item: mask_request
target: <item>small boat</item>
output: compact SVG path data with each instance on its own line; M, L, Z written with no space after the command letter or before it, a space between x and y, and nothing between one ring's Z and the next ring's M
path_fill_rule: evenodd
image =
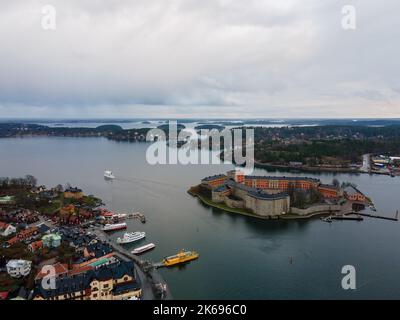
M127 218L127 214L113 214L112 217L113 220L116 221L123 221Z
M180 252L175 255L169 256L164 258L162 262L164 266L171 266L189 261L197 259L199 256L198 252L192 251L187 251L181 250Z
M117 238L117 243L122 244L126 244L134 242L139 240L145 238L146 235L145 232L133 232L131 233L125 233L123 237L121 238Z
M140 254L144 252L148 251L154 248L155 248L155 244L153 243L149 243L149 244L136 248L130 253L135 254Z
M113 171L106 170L104 173L104 178L109 179L115 179L115 177L112 172Z
M329 216L330 217L321 218L321 220L325 222L332 223L333 222L331 217Z
M133 218L136 219L140 220L143 223L147 222L146 221L145 215L143 213L137 212L133 212L135 213L132 213Z
M105 231L115 231L122 230L127 228L127 224L125 223L119 223L115 224L106 224L103 228L102 230Z

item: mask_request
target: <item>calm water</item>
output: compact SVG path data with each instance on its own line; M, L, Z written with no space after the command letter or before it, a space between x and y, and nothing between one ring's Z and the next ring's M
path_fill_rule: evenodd
M39 183L49 186L68 183L83 188L86 193L100 196L107 204L109 208L120 212L141 211L146 215L148 221L145 225L133 220L128 221L131 231L144 230L148 238L140 244L154 242L158 247L144 256L154 261L158 261L167 255L174 254L181 248L197 250L201 258L181 268L165 269L161 271L176 299L263 299L400 298L400 249L400 224L395 222L369 219L362 222L336 222L329 224L316 219L305 221L264 221L223 212L206 207L186 193L188 187L197 183L204 176L222 172L231 169L230 165L166 166L152 166L147 164L145 158L146 144L117 143L100 138L25 138L21 139L0 139L0 176L21 176L32 173L39 179ZM337 174L314 175L327 183L335 177L341 181L350 181L356 183L360 189L373 198L379 211L392 216L399 207L400 179L380 176ZM349 292L341 289L341 267L349 263L357 268L357 290ZM112 182L103 181L104 169L112 169L119 179ZM257 170L257 174L283 175L284 173Z

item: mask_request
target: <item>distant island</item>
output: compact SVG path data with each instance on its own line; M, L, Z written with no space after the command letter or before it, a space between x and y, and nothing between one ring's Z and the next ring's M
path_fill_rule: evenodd
M0 123L0 138L21 137L47 136L60 137L104 137L108 139L117 141L140 142L146 141L146 135L150 128L130 129L124 129L117 125L108 125L110 124L101 125L95 128L79 127L51 127L44 125L21 123Z
M255 165L261 167L272 167L286 169L292 169L304 171L321 171L388 174L393 176L400 175L400 125L392 125L375 127L354 125L327 125L325 126L291 127L270 128L260 127L254 127L255 138L254 147Z
M225 126L214 124L204 124L196 126L195 125L195 130L216 130L220 131L225 129Z

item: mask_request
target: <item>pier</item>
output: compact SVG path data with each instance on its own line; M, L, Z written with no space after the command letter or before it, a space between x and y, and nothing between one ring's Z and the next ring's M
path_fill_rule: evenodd
M392 217L383 216L374 214L364 213L359 213L360 216L363 216L373 218L388 220L393 221L398 221L398 211L397 211L395 216L394 218Z
M110 244L113 248L116 253L122 258L133 260L138 267L137 271L142 284L142 300L173 300L172 295L165 281L156 269L159 268L155 264L141 259L124 248L110 240L108 236L102 231L98 229L93 229L94 233L102 240Z
M342 217L344 216L355 215L360 216L360 218L365 217L380 219L392 221L398 221L398 215L399 213L397 209L395 216L396 217L390 217L377 214L369 213L357 212L353 211L348 213L343 214ZM335 219L337 219L337 215L336 218L333 216L330 218ZM351 220L349 216L349 218L345 220ZM346 219L341 219L344 220Z

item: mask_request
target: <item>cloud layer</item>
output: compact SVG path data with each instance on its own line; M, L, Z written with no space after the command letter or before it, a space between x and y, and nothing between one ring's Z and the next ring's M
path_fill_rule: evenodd
M176 117L400 117L399 39L400 29L398 0L385 0L384 5L374 0L348 1L288 0L284 1L196 0L105 0L33 1L7 0L0 3L0 116L7 117L106 117L110 116L151 117L169 116ZM355 30L344 30L341 25L342 7L348 3L356 8L357 26ZM57 30L43 30L41 23L43 16L42 7L49 4L56 9Z

